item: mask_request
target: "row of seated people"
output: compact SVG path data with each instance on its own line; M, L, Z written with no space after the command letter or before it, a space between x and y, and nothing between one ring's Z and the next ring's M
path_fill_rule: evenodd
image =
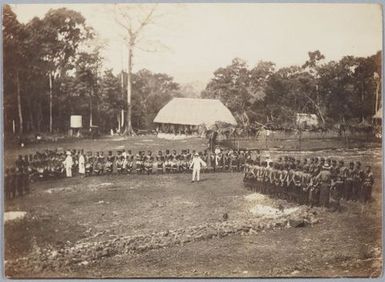
M115 155L111 150L106 156L103 152L94 152L89 151L84 154L84 150L68 150L72 159L72 173L76 175L79 171L79 160L84 160L85 172L85 176L109 174L125 174L136 173L140 174L163 173L176 173L187 172L195 150L185 149L179 153L175 150L160 151L155 155L150 151L141 151L133 155L131 150L127 150L117 151ZM68 155L64 150L46 150L45 151L23 156L19 155L14 165L5 169L7 174L16 176L21 175L30 182L35 182L39 180L54 179L65 176L65 170L64 163ZM199 152L200 156L209 166L205 169L206 172L237 171L243 171L245 162L250 156L250 152L246 150L229 150L217 149L215 153L211 153L206 150L203 152Z
M108 156L104 157L102 151L94 155L90 152L87 153L85 159L85 167L86 175L96 175L111 174L115 172L118 174L129 174L134 173L141 174L164 173L184 173L190 171L190 166L195 150L186 149L178 153L175 149L171 152L167 149L164 154L161 150L154 156L151 151L146 152L141 151L134 155L130 150L119 152L118 150L117 155L113 155L112 151L108 151ZM238 152L230 150L226 151L221 150L219 154L210 154L207 150L203 152L199 152L200 158L209 165L204 170L205 172L236 171L243 171L245 162L248 156L248 152L240 151Z

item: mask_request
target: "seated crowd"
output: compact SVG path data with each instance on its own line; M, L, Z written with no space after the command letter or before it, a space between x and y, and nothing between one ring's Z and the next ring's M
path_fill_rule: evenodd
M301 204L305 204L313 206L323 206L327 207L332 206L339 209L341 199L366 202L371 199L374 177L370 165L363 169L360 162L350 162L346 167L343 160L338 161L334 159L314 157L301 160L286 156L279 158L275 163L271 160L262 161L258 158L254 161L251 160L246 162L244 179L244 183L247 188L256 192L269 195L273 197L281 198Z
M130 150L123 150L115 152L109 151L107 155L102 152L94 152L89 151L84 154L84 150L47 150L33 154L23 156L19 155L13 167L5 169L5 195L9 199L29 192L29 183L49 179L56 179L61 177L70 176L78 174L86 177L91 176L116 174L120 175L133 173L140 174L167 173L185 173L191 171L190 166L195 150L185 149L179 153L175 150L158 151L156 155L150 151L140 151L135 154ZM199 152L201 159L209 165L203 169L203 172L228 172L243 171L246 159L250 158L250 152L246 150L224 150L217 147L215 153L211 153L206 150L203 152ZM68 171L68 160L70 163L70 171Z

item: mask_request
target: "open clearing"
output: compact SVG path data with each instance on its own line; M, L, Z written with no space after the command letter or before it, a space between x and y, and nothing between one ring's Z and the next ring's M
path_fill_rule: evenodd
M25 217L5 222L5 267L6 275L13 278L32 277L199 277L227 276L238 277L260 277L345 276L374 277L380 275L382 266L381 221L382 196L381 189L381 149L374 149L370 151L352 150L338 150L322 153L353 160L360 159L362 163L370 163L374 168L376 183L374 191L374 201L364 206L358 203L342 203L344 208L342 213L331 212L321 208L310 208L252 193L243 188L241 173L202 174L203 182L190 184L190 174L107 176L53 180L32 184L32 194L5 203L5 212L25 211ZM299 220L305 222L304 226L295 228L291 223ZM165 142L161 149L174 148ZM318 152L306 152L302 155L320 154ZM278 206L284 206L284 211L279 210ZM193 147L185 144L181 148Z

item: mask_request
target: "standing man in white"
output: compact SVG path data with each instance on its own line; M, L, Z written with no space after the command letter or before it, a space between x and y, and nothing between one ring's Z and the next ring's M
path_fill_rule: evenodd
M215 154L215 166L218 166L219 155L221 152L221 150L219 146L217 145L214 152Z
M67 156L63 163L65 168L66 173L66 177L72 177L72 172L73 160L71 156L71 152L67 151Z
M85 160L83 152L83 151L82 149L79 156L78 167L79 173L81 176L83 178L85 174Z
M195 153L193 157L193 159L190 165L190 169L193 169L192 176L192 182L196 181L194 180L196 179L198 183L200 180L200 170L202 166L205 167L206 167L206 163L201 159L198 153Z

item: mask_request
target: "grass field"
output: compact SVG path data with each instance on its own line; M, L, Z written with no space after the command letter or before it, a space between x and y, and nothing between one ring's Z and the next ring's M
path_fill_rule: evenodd
M328 211L322 208L310 208L252 193L243 187L241 173L203 174L201 183L190 183L190 174L107 176L53 180L32 184L32 194L5 203L5 211L26 211L26 216L22 219L5 222L5 269L7 277L156 277L218 277L308 277L326 276L331 277L377 277L382 269L381 220L382 199L381 184L381 150L345 150L339 150L301 152L301 156L319 155L360 161L364 164L369 163L373 166L376 179L374 201L364 206L358 203L342 203L344 208L341 213ZM183 149L187 148L204 149L206 142L200 139L177 141L158 140L153 137L136 137L129 140L105 139L96 141L82 140L75 144L54 144L67 148L92 148L98 150L120 149L124 146L133 150ZM270 216L264 212L282 205L287 213ZM308 221L308 225L296 228L290 226L289 222L304 218ZM299 154L295 152L272 151L273 158L282 154ZM36 146L23 148L23 153L47 147ZM9 151L6 160L11 160L18 151ZM254 213L257 207L262 213Z

